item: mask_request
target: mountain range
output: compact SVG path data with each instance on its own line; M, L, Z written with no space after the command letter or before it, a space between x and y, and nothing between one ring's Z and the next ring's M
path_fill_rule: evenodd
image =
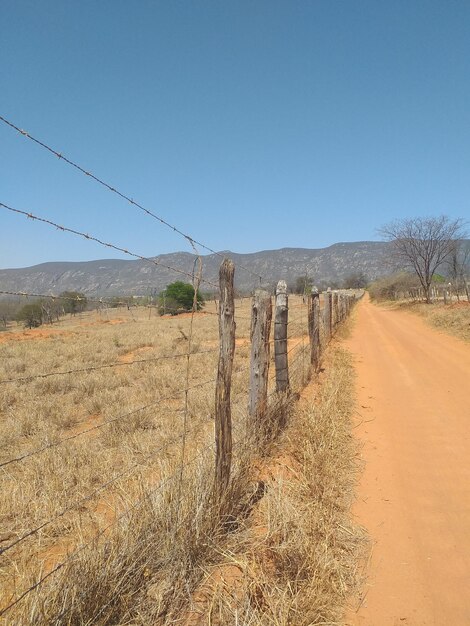
M82 262L49 262L25 268L0 270L0 291L17 291L50 295L66 291L78 291L90 296L145 295L161 291L168 284L176 280L188 281L194 271L196 255L185 252L176 252L152 258L151 262L142 260L124 260L110 259ZM214 291L217 281L218 269L223 257L231 258L235 265L235 287L242 292L248 292L259 286L270 287L282 279L293 285L297 277L307 275L317 284L322 287L340 282L352 273L362 273L370 280L387 273L386 259L387 242L366 242L338 243L322 249L287 248L244 254L239 254L228 251L202 256L203 269L201 291ZM175 268L182 273L178 273L167 268Z

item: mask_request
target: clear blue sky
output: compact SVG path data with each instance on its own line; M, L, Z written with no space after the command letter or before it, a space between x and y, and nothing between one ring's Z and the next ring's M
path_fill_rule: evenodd
M444 213L468 218L470 214L470 2L466 0L289 0L243 1L55 0L3 0L0 6L0 113L213 248L245 252L284 247L323 247L338 241L377 239L375 228L395 217ZM186 242L0 123L0 201L86 231L148 256L189 249ZM0 209L0 267L19 267L51 260L87 260L120 255Z

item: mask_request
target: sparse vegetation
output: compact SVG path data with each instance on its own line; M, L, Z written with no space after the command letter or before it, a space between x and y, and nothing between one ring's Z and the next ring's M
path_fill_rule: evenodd
M391 243L391 261L397 264L400 269L410 269L415 273L424 292L426 303L431 304L431 287L434 275L442 265L449 262L457 249L458 243L465 237L464 223L462 219L452 219L445 215L437 217L421 218L415 218L396 220L382 227L379 231L383 238Z
M370 284L368 289L371 299L380 301L391 300L397 300L403 298L408 297L419 288L419 281L415 275L405 272L401 272L388 276L384 277Z
M1 548L46 522L43 528L2 555L0 606L4 605L66 559L69 552L84 546L67 564L41 585L41 593L31 593L8 614L9 623L62 624L110 623L169 624L186 605L189 589L196 586L205 566L220 559L220 550L229 544L238 519L249 504L253 485L246 471L249 464L246 416L249 351L249 301L242 301L238 310L237 345L232 394L235 443L234 459L235 477L222 518L210 503L213 466L213 397L218 348L217 316L199 313L193 330L187 410L184 395L190 318L156 318L150 309L117 309L63 318L53 326L25 331L6 330L0 338L0 434L3 442L0 463L46 446L43 452L5 467L0 478L2 501L0 510ZM305 331L306 319L295 319L290 327L293 359L301 347L298 335ZM291 380L295 392L305 375L306 360L297 361L298 370ZM34 376L84 367L89 371L39 378ZM100 368L108 363L119 363L115 368ZM68 437L70 441L48 447ZM186 358L169 358L179 354Z
M30 303L32 304L27 304L20 308L18 312L16 317L17 321L24 323L25 327L30 328L36 328L40 326L43 322L43 311L41 305L38 303Z
M298 294L300 295L304 295L310 292L312 288L313 284L313 279L306 275L297 277L294 284L292 289L292 293Z
M436 302L429 306L419 302L403 302L399 305L401 309L410 311L419 314L429 323L440 330L446 332L466 341L470 341L470 303L464 302L445 305L443 302Z
M160 294L159 301L159 311L161 315L166 314L176 315L180 312L190 311L193 309L195 290L191 284L180 281L175 281L167 286L165 290ZM196 297L196 309L200 311L204 304L204 298L198 290Z
M421 315L428 322L439 329L465 340L470 340L470 302L464 298L454 295L451 301L451 292L448 288L447 282L442 276L435 274L433 278L433 283L436 293L431 306L423 303L419 293L420 286L415 275L404 273L399 273L373 282L368 288L371 299L388 306L392 306Z
M60 294L60 304L63 310L63 314L70 314L74 315L79 312L86 310L87 304L87 297L82 293L75 291L65 291Z
M351 521L350 508L357 472L357 451L352 437L353 371L349 354L337 348L329 358L326 377L316 391L315 399L303 400L292 416L290 425L268 458L258 462L258 475L263 481L264 493L238 535L223 552L224 564L209 569L204 582L193 597L193 608L189 625L255 624L260 626L340 624L344 615L346 601L358 588L360 580L358 564L365 553L366 543L365 533Z
M368 285L369 281L367 276L362 272L353 272L347 276L344 280L342 285L344 289L363 289Z

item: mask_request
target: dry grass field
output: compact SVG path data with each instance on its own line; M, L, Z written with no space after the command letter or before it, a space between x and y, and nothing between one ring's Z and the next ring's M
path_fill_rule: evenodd
M470 304L462 299L461 302L455 302L446 305L442 302L436 302L430 305L419 302L408 302L399 304L400 308L416 313L423 317L428 323L441 330L466 341L470 341Z
M288 427L272 448L269 455L258 467L258 476L265 486L265 496L259 500L242 530L223 551L224 563L207 568L206 577L194 595L195 601L185 624L191 626L242 624L261 626L299 626L344 624L345 605L357 593L363 577L362 565L366 557L367 541L365 533L351 518L351 506L360 467L358 443L352 436L354 397L354 374L351 356L337 344L327 353L320 381L311 383L302 393L300 402L291 417Z
M247 471L257 451L248 438L247 420L250 311L249 299L237 302L237 334L232 393L234 432L234 479L222 513L212 510L214 388L218 354L218 324L214 303L209 303L204 312L173 317L157 317L154 310L142 308L87 312L32 331L13 326L0 334L0 422L1 451L0 560L0 608L19 600L2 618L5 624L172 624L201 575L200 564L220 560L219 547L249 503L253 482ZM293 388L300 390L308 371L306 310L299 299L292 298L289 331ZM23 593L41 581L38 587L22 598Z

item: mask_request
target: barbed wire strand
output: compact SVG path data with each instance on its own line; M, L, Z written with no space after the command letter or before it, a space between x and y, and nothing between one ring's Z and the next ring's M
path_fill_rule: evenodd
M110 424L157 405L163 402L177 399L182 396L184 392L180 390L180 392L159 399L148 404L117 416L107 420L73 435L63 438L56 442L53 442L17 457L10 459L7 461L0 463L0 468L2 468L16 462L19 462L43 452L46 450L60 446L66 442L77 438L83 435L102 428ZM190 387L188 391L208 385L216 382L214 378L197 384Z
M13 463L19 462L43 452L49 449L57 447L68 441L75 439L83 435L102 428L110 424L167 401L178 399L186 392L180 391L168 396L160 398L150 403L102 422L82 431L46 445L40 448L35 449L22 455L0 463L0 469ZM187 388L188 392L217 382L215 378L193 385ZM237 375L246 372L252 367L248 365L244 367L234 371L232 375ZM244 393L243 389L239 394Z
M145 261L158 267L162 267L183 276L191 278L192 276L189 272L170 266L155 259L149 258L112 243L107 242L87 233L82 232L75 229L60 225L51 220L37 216L33 213L12 207L0 201L0 206L11 212L22 215L30 219L46 224L64 232L67 232L94 242L104 247L112 249L123 253L129 256ZM205 279L201 279L201 282L216 288L219 287L214 283Z
M0 384L23 382L29 382L38 379L42 379L57 376L95 371L105 369L138 364L158 362L164 360L169 360L181 358L185 358L188 353L180 353L175 355L169 355L144 359L135 359L131 361L123 361L110 363L97 366L90 366L82 368L73 369L34 375L9 379L1 379ZM201 355L213 353L217 353L218 349L209 349L207 350L192 352L191 356Z
M95 624L97 619L101 616L106 609L113 603L120 593L119 589L117 588L107 603L100 607L99 611L91 619L90 624ZM234 442L233 447L234 450L244 443L254 443L256 440L254 434L250 434L246 436L245 435L244 439ZM178 525L175 529L176 534L184 524L186 520L181 520ZM68 612L72 609L70 608L62 612L57 619L61 618ZM156 544L156 549L164 544L164 540L163 540ZM215 444L211 444L208 448L213 448ZM156 550L155 549L155 545L154 547L152 543L152 551ZM192 572L195 568L194 566L191 569Z
M167 441L142 459L111 478L84 497L67 506L58 513L41 524L25 533L4 547L0 549L0 555L3 555L14 547L28 538L33 536L68 513L79 508L94 498L103 491L114 484L126 475L131 474L137 469L141 467L160 452L165 451L177 441L186 437L186 427L183 433ZM192 432L204 422L201 420L189 431Z
M17 605L22 599L41 585L51 576L59 571L81 552L94 543L112 527L114 526L130 513L150 498L155 493L163 488L167 484L179 476L179 472L176 472L162 480L158 485L145 494L146 495L121 513L109 524L98 532L89 540L74 550L60 563L33 585L26 590L17 598L6 607L0 609L0 617ZM194 458L186 463L186 466L190 466L203 456L206 451L213 448L215 444L213 443L203 448Z
M23 136L29 139L93 180L139 209L185 239L192 245L194 244L223 259L226 257L223 254L198 241L167 221L103 180L48 145L30 134L2 116L0 116L0 120L7 125L18 132ZM261 281L267 279L261 275L246 267L240 264L237 264L239 268L251 274Z
M97 299L91 298L85 295L65 295L43 294L33 293L21 291L12 291L0 290L0 295L6 295L26 297L46 298L65 301L94 303L114 306L116 305L125 306L131 305L127 300L111 300L107 301L102 298ZM127 299L133 299L135 296L128 296ZM145 298L149 296L136 296L140 298ZM80 314L85 311L79 311Z
M44 451L48 449L56 447L66 442L93 431L101 428L107 425L168 400L176 399L185 393L185 391L167 397L161 398L151 403L115 417L75 434L32 451L4 462L0 463L0 468L4 467L16 462L19 462ZM0 383L15 382L18 380L22 381L51 376L59 373L50 373L48 374L40 375L33 377L22 377L19 379L13 379L0 381ZM216 382L216 379L212 379L187 388L187 391ZM237 370L232 374L236 375L246 371L250 368L250 364L245 367ZM168 358L187 357L187 352L180 355L173 355L173 357L159 357L154 360ZM287 351L288 354L297 348L301 342L298 342ZM74 373L74 371L83 371L81 367L79 370L68 370L59 374L65 374ZM100 366L96 368L116 366L121 364L108 364L110 365ZM154 361L149 359L135 361L136 363L143 362ZM218 349L207 351L208 352L216 352ZM273 343L277 340L272 339ZM205 350L200 353L206 353ZM88 367L83 370L87 371Z
M75 298L67 296L48 294L43 294L21 291L12 291L0 290L0 295L6 295L22 297L49 298L55 300L71 300L82 301L86 298L87 302L109 305L113 308L113 305L117 303L113 300L109 301L105 301L102 299L96 299L88 298L88 296ZM198 315L205 316L218 316L218 314L214 312L203 310L198 311ZM138 308L142 307L149 308L159 308L154 304L139 305L135 304L130 308ZM250 321L251 317L239 315L235 310L236 319L240 320L241 319ZM127 306L127 301L122 301L118 303L122 306ZM148 296L135 296L138 298L144 298ZM133 298L133 296L129 296L129 298ZM84 313L85 311L80 312Z
M95 624L97 620L102 614L112 603L119 594L119 590L115 590L108 602L100 607L99 611L91 619L91 624ZM121 519L143 503L153 494L155 490L151 490L151 492L147 494L140 500L120 515ZM214 449L216 443L212 443L207 446L190 461L185 465L188 467L198 460L209 450ZM254 441L253 435L247 435L245 438L234 443L234 449L238 448L242 445ZM56 619L56 621L60 619L73 610L73 605L71 605L62 611ZM153 553L164 544L167 539L163 539L156 544L151 544ZM175 530L176 533L184 524L187 519L185 520L181 520ZM178 475L176 471L173 475L168 478L168 481L175 479ZM111 525L115 525L117 521L115 521L107 527L100 535L107 531ZM161 489L160 484L156 489Z

